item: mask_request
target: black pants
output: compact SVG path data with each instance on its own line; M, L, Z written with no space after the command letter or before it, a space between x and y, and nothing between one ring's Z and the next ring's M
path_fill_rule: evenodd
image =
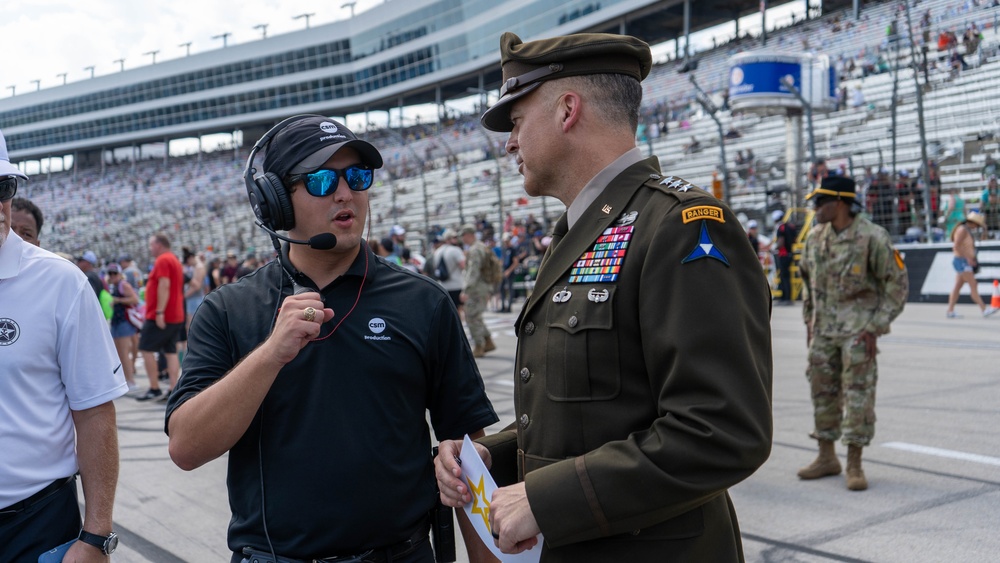
M429 540L421 543L414 551L399 557L394 557L390 560L384 557L377 559L377 561L384 561L387 563L435 563L434 555L431 547L431 543ZM234 553L231 559L231 563L242 563L248 560L240 553ZM348 563L352 560L345 560L345 563ZM359 561L369 561L367 559ZM280 557L281 554L276 554Z
M791 271L791 267L793 260L793 256L784 256L778 258L779 272L779 287L781 292L780 301L792 301L792 296Z
M55 492L18 513L0 515L0 561L7 563L36 563L40 554L76 538L79 534L82 524L77 495L76 479L71 479Z

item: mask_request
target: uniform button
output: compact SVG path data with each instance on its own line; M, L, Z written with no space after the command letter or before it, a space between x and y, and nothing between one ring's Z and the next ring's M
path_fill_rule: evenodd
M657 180L658 180L662 177L660 175L653 173L654 174L650 174L650 179Z
M530 421L530 420L527 414L522 414L520 418L520 424L521 428L525 428L529 425Z
M574 315L575 316L571 316L568 320L568 326L571 328L575 328L578 324L578 318Z
M535 332L535 327L534 323L529 321L525 324L524 331L527 335L531 335Z
M531 376L529 369L525 367L520 370L520 377L522 382L527 383L529 380Z

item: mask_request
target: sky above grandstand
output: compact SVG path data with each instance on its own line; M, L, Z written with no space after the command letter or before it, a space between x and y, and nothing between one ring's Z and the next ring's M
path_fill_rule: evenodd
M230 32L226 40L229 46L259 40L263 31L253 27L266 23L268 37L305 28L306 18L292 19L297 15L310 14L309 25L314 26L349 18L352 10L343 6L347 1L320 2L309 0L2 0L4 14L0 21L0 33L4 46L0 61L0 98L61 85L64 79L69 82L89 79L92 72L85 67L94 66L95 77L120 71L122 58L126 70L153 63L154 50L157 63L185 56L187 48L179 45L189 42L192 54L223 48L223 38L212 38ZM357 14L380 4L385 0L356 0L354 10Z
M105 75L150 64L185 56L189 41L192 54L223 48L223 40L219 35L230 33L225 42L230 46L259 40L263 31L254 27L266 23L268 36L288 33L305 28L306 19L297 16L308 13L310 26L346 19L352 14L347 0L336 0L328 3L309 0L3 0L4 16L0 21L0 35L3 39L4 50L0 60L0 98L91 78L91 65L95 76ZM354 13L360 13L391 0L354 0ZM710 44L712 34L723 35L732 31L721 27L693 39L693 43ZM772 10L769 21L778 21L797 7L794 3ZM740 29L753 29L753 18L746 18Z

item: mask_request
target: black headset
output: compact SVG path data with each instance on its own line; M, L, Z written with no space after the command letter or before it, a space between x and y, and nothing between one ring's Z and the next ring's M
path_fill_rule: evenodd
M243 175L251 207L256 218L265 228L275 231L288 231L295 227L294 210L287 190L281 178L270 171L256 177L257 169L252 165L256 154L270 143L271 139L290 122L301 119L303 115L298 115L284 119L264 134L251 149Z

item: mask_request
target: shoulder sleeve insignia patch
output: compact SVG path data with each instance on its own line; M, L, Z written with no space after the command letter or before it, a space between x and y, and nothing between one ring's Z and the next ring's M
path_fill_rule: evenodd
M703 258L713 258L729 266L728 260L714 244L709 235L707 227L707 222L702 222L701 226L701 230L698 243L688 256L680 262L684 264Z
M682 210L682 219L684 224L698 220L713 220L721 223L725 223L722 208L715 206L696 206Z

